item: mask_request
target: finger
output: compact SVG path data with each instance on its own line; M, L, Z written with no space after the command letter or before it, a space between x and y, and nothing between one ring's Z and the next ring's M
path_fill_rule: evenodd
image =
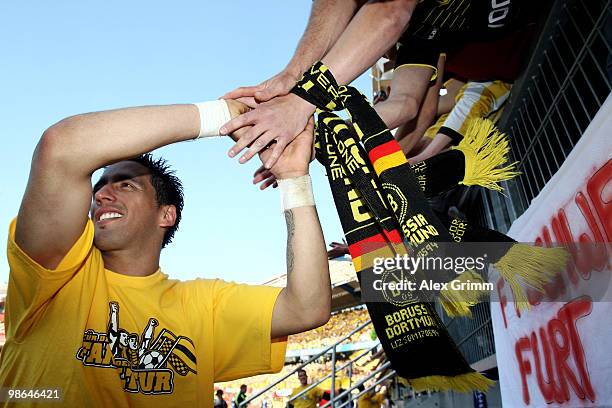
M277 141L276 145L272 148L271 147L272 152L270 157L266 160L265 167L269 169L272 168L279 158L283 152L288 143L284 141L285 140L279 138Z
M274 177L274 176L268 169L266 172L259 175L259 182L266 180L272 177L273 179Z
M282 96L288 94L284 90L279 87L269 87L262 90L256 91L254 94L255 99L260 102L268 101L277 96Z
M306 126L305 129L306 130L310 132L312 132L314 129L314 116L310 116L309 118Z
M262 165L253 173L253 177L257 177L258 175L267 171L269 171Z
M270 186L275 184L276 182L276 178L273 176L269 178L260 186L261 191L262 190L264 190Z
M239 162L244 163L248 162L251 158L265 148L268 143L272 140L273 136L272 132L268 131L264 132L263 134L259 135L261 128L257 129L259 126L255 126L252 131L257 130L258 135L253 140L247 151L240 157Z
M219 130L221 135L227 135L247 125L251 125L257 116L255 111L250 111L236 117L223 125Z
M228 153L230 157L233 157L240 153L246 147L252 144L255 139L262 133L261 128L257 126L253 126L242 136L240 138L234 146L230 149L229 153Z
M229 137L235 142L237 142L247 134L252 127L253 126L245 126L229 134Z
M244 97L253 97L256 92L261 90L262 86L260 85L256 85L254 86L240 87L226 93L219 99L236 99Z
M253 109L257 107L258 104L254 97L239 97L241 98L237 98L236 101L240 102L248 106L248 107Z
M254 176L253 181L254 184L256 184L269 178L273 176L273 174L268 170L264 168L264 171L256 173Z
M266 101L271 99L277 96L287 95L296 83L297 79L284 75L278 75L274 80L270 81L271 85L264 88L256 92L255 97L257 100Z

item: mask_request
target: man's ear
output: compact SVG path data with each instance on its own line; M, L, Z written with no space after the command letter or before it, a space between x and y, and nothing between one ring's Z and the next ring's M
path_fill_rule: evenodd
M171 227L175 225L176 219L176 207L173 205L164 205L160 207L160 214L159 227Z

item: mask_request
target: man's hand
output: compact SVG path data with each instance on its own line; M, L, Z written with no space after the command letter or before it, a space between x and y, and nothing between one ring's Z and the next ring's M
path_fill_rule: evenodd
M299 78L299 74L292 73L287 70L284 70L258 85L242 87L237 88L225 94L220 98L227 99L235 99L248 97L252 97L258 102L263 102L268 101L277 96L282 96L288 94L289 92L297 82Z
M257 169L253 175L253 184L263 183L260 186L260 190L264 190L269 187L277 188L278 186L277 178L271 170L266 168L262 165ZM313 118L311 118L304 132L309 132L311 135L313 131ZM314 143L311 147L311 151L310 162L314 160L315 156ZM265 151L259 154L262 161L270 154Z
M308 121L305 128L283 151L275 165L270 168L271 175L278 179L283 179L299 177L308 174L308 168L311 160L314 135L314 119L311 117ZM261 162L267 162L274 153L275 146L274 145L260 153Z
M238 116L251 110L251 108L244 103L239 100L233 100L238 98L226 99L224 98L229 110L231 117L234 118Z
M330 249L327 251L328 259L332 259L344 256L345 255L349 254L348 244L344 241L341 243L337 242L333 242L329 245Z
M247 98L241 98L238 100L226 99L225 101L227 105L232 119L237 117L244 113L248 112L256 105L252 105ZM229 133L229 137L236 142L237 141L244 136L251 127L250 126L246 126L230 134Z
M290 94L283 96L277 97L270 101L259 104L256 108L233 119L220 129L221 133L225 135L230 134L246 126L253 126L229 151L229 156L233 157L240 153L245 147L250 146L246 153L239 159L240 163L245 163L274 140L277 140L270 153L265 154L264 166L269 169L276 163L287 145L297 137L305 128L309 118L315 112L315 107L296 95Z

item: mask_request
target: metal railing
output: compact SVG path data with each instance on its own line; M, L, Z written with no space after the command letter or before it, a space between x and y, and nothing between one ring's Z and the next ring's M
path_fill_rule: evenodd
M520 161L519 168L521 175L505 185L509 195L505 197L491 191L483 192L484 211L489 227L506 232L512 221L522 214L552 176L561 166L586 129L612 89L611 81L612 69L612 13L610 0L556 0L553 6L525 74L514 86L499 127L510 136L513 159Z
M299 393L289 399L288 403L298 398L317 386L331 376L332 385L330 392L330 397L333 402L335 395L335 387L336 373L348 367L352 367L352 365L372 351L374 347L366 350L350 360L337 370L335 366L337 347L356 333L371 325L371 319L356 328L333 344L325 348L291 371L244 401L239 406L240 408L244 407L267 392L292 375L331 351L332 357L332 371L324 377L311 384Z
M482 209L473 212L474 220L501 232L506 232L514 220L522 214L552 176L561 166L611 91L612 59L612 19L611 0L555 0L525 72L515 83L498 127L510 136L512 161L519 161L520 176L503 184L506 194L481 189L477 192L482 198ZM441 316L451 335L470 364L495 353L489 304L482 303L473 308L473 319L460 318L450 319L441 312Z
M612 59L612 13L610 0L557 0L552 7L525 73L514 85L507 105L498 126L510 136L512 161L518 160L522 175L504 184L506 195L481 189L482 208L478 215L481 222L498 231L506 232L514 220L522 214L552 176L561 166L611 91ZM441 312L440 316L466 359L471 364L491 355L495 352L489 304L483 302L472 309L473 319L461 318L450 319Z
M481 302L471 308L472 316L471 318L460 317L450 318L442 311L438 310L440 317L457 346L469 364L475 363L495 353L495 348L490 310L490 304L486 302ZM439 303L436 308L440 309Z
M390 369L391 364L387 361L382 365L348 389L337 395L336 398L329 398L331 399L319 408L326 408L330 406L337 408L341 408L345 406L350 406L350 402L373 389L378 385L396 376L396 372ZM379 373L383 373L387 370L391 370L389 372L383 375L368 387L365 387L365 383L369 381ZM355 389L362 385L364 385L364 390L355 395L351 392ZM340 404L335 401L339 400Z

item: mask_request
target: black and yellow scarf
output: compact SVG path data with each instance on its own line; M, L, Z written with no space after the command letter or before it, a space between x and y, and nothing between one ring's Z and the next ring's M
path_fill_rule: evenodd
M292 91L318 107L317 134L317 151L319 160L325 165L331 188L359 281L363 282L372 273L373 259L377 257L389 257L414 252L421 254L436 250L436 242L452 242L452 237L430 208L415 176L396 141L364 96L353 88L337 85L328 68L317 62L303 77ZM418 390L431 389L465 391L486 390L493 382L472 369L459 351L431 303L390 295L386 302L366 302L375 329L388 358L399 376L408 379L412 387ZM353 136L344 122L330 111L346 109L351 116L358 140Z
M365 97L353 88L338 85L327 67L318 61L305 73L292 92L317 106L316 147L318 160L325 166L337 209L360 283L372 281L373 258L407 254L423 256L436 252L438 242L509 242L493 261L520 300L526 300L520 281L540 290L549 276L538 273L543 263L536 260L544 253L513 241L504 235L466 223L461 225L467 229L460 238L452 233L460 219L440 220L428 206L426 198L459 184L483 186L498 191L502 190L498 183L519 174L513 170L514 163L501 167L507 161L508 141L486 120L474 120L460 144L448 152L412 166L408 164L399 146ZM384 302L366 302L375 329L393 368L417 390L428 389L467 391L487 389L493 382L471 369L452 340L430 301L412 299L404 293L388 294ZM443 307L449 315L470 315L469 307L478 300L479 293L460 294L443 290L439 295ZM544 255L546 266L555 265L559 269L565 262L564 254L549 251ZM351 115L352 129L331 111L344 109ZM459 279L483 280L477 273L470 272L461 274ZM521 262L525 257L537 259L533 262ZM399 278L391 273L391 280Z

